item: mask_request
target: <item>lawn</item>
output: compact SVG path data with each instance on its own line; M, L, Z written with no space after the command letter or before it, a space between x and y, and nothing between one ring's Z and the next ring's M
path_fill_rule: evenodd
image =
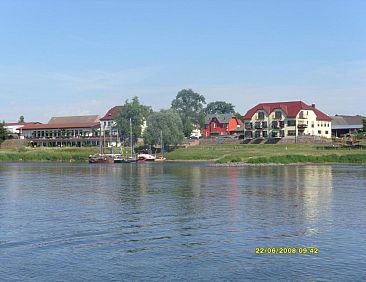
M173 151L168 154L168 160L208 160L215 161L219 163L237 162L260 163L287 163L310 162L318 163L321 162L351 162L366 163L366 150L343 149L333 150L325 150L324 145L314 144L276 144L272 145L268 144L243 144L241 145L199 145Z

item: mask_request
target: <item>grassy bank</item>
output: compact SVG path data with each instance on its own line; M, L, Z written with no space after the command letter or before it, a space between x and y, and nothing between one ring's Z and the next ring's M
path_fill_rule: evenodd
M298 144L254 145L242 144L244 145L204 145L194 146L183 149L179 149L168 154L168 160L213 160L219 163L241 162L254 163L281 163L285 164L292 163L323 163L327 162L342 163L366 163L366 150L351 150L347 149L329 150L325 150L324 147L318 144Z
M33 148L11 149L4 149L0 150L0 161L63 161L67 162L72 161L80 162L87 161L90 154L98 153L99 149L94 147L85 147L83 148Z

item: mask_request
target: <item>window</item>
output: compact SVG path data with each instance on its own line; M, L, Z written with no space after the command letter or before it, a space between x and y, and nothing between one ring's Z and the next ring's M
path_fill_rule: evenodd
M262 134L265 139L266 137L267 139L268 135L267 131L263 131Z
M288 130L288 136L296 136L296 130Z
M325 134L328 134L328 131L325 131Z
M318 134L321 134L321 130L318 130Z
M283 128L285 124L285 122L284 121L280 121L279 124L280 127Z
M262 126L263 128L267 128L268 127L268 123L266 122L262 122Z
M278 122L276 121L272 121L272 128L278 128Z
M275 118L277 119L281 119L282 117L282 112L280 111L275 111Z
M314 122L312 122L311 127L314 128Z
M261 128L261 122L255 122L255 127L256 129Z
M224 123L226 124L223 124L224 128L228 128L228 123Z
M258 119L264 119L264 112L258 112Z
M288 120L287 122L287 126L296 126L296 120Z
M260 131L255 131L255 138L259 138L260 136Z
M217 128L217 124L215 122L213 125L213 128Z

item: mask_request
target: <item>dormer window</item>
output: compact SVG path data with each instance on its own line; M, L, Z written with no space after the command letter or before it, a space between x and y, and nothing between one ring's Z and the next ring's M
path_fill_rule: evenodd
M258 119L264 119L264 112L258 112Z
M280 111L275 111L275 118L277 119L281 119L282 117L282 112Z

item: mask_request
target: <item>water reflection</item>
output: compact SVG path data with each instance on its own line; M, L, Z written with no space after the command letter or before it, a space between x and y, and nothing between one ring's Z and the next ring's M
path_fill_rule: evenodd
M16 274L20 281L27 277L36 277L36 281L65 279L74 280L111 280L115 279L146 280L165 280L194 279L211 280L266 279L281 269L279 279L292 280L295 275L307 274L311 281L316 279L341 278L331 271L323 275L323 269L329 269L329 262L337 264L339 270L347 259L355 264L364 261L347 251L358 249L357 254L366 254L366 248L360 241L366 233L364 219L366 214L362 201L366 201L366 168L362 166L277 166L255 167L211 167L205 164L183 163L108 165L66 164L2 164L0 166L0 250L7 250L0 253L5 268L11 270L4 273L5 281ZM322 253L317 257L258 257L253 254L255 247L291 246L305 246L316 245L322 248ZM342 256L337 256L337 246L343 245ZM360 273L345 270L349 278ZM58 262L56 268L44 261ZM33 260L35 254L41 259L38 263Z

